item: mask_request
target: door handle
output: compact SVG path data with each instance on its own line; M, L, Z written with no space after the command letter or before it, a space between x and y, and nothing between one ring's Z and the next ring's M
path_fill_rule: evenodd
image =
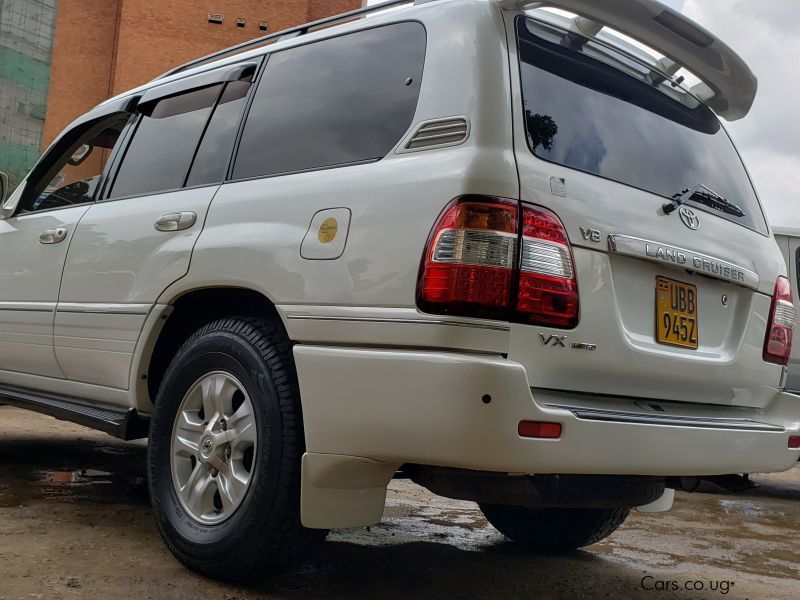
M53 244L61 242L66 238L68 231L67 227L58 227L49 229L39 234L39 242L43 244Z
M154 225L156 230L165 232L185 230L191 227L196 222L197 216L195 212L181 212L177 213L171 213L163 215L157 219Z

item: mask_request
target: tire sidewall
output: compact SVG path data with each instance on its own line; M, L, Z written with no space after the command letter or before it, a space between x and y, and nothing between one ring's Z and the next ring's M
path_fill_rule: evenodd
M278 393L270 371L257 352L246 340L226 331L210 331L190 340L178 354L166 373L158 394L152 421L148 456L151 494L154 510L162 530L178 551L195 557L206 554L209 558L220 556L228 548L235 548L254 531L260 531L271 508L270 490L276 489L281 463L281 414ZM180 502L173 480L171 466L171 444L175 419L184 396L191 386L204 375L213 371L226 371L238 379L250 397L256 419L258 438L258 449L254 456L251 482L242 503L231 517L221 523L213 525L202 524L189 515Z

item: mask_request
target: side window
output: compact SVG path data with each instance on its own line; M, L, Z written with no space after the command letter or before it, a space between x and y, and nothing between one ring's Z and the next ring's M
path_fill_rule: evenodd
M215 109L199 147L186 185L191 186L216 183L223 180L228 166L228 162L235 140L237 129L251 83L247 80L228 82Z
M131 142L126 151L111 190L111 198L117 198L178 189L182 187L204 128L222 88L221 83L160 100L143 109Z
M419 23L405 22L362 31L274 53L270 56L247 118L233 173L234 179L257 177L381 159L392 149L411 124L416 108L423 71L426 41L425 28Z
M37 185L27 190L21 203L20 212L31 212L64 207L93 201L94 195L106 164L120 137L122 131L131 115L125 114L115 116L103 122L94 124L78 137L65 153L56 158Z

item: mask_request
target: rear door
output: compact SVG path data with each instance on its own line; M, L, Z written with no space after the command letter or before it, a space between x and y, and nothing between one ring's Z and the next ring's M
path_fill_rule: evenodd
M525 363L533 386L592 393L745 406L762 406L773 396L781 378L781 367L761 359L775 279L785 270L749 178L732 143L716 117L706 107L680 89L648 79L648 70L628 57L520 15L509 24L509 35L514 37L512 65L519 61L520 74L514 85L515 140L522 200L549 208L561 218L572 244L580 296L580 323L572 331L513 325L510 357ZM687 196L684 206L664 210L673 195L702 184L714 191ZM559 344L550 336L567 336Z
M130 366L136 342L147 315L164 289L186 274L194 244L199 236L210 204L225 175L256 64L232 69L233 81L226 72L186 79L146 93L139 105L137 121L129 143L102 200L88 210L75 233L67 257L55 319L54 342L57 359L68 379L123 389L128 387Z

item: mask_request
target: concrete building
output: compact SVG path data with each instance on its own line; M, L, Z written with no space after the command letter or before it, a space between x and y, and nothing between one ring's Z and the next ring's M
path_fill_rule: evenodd
M12 183L17 183L39 157L43 134L51 66L51 56L56 13L56 0L0 0L0 169L9 175Z
M226 47L295 25L362 7L361 0L0 0L0 168L18 180L59 132L75 118L104 99L148 81L173 66Z

